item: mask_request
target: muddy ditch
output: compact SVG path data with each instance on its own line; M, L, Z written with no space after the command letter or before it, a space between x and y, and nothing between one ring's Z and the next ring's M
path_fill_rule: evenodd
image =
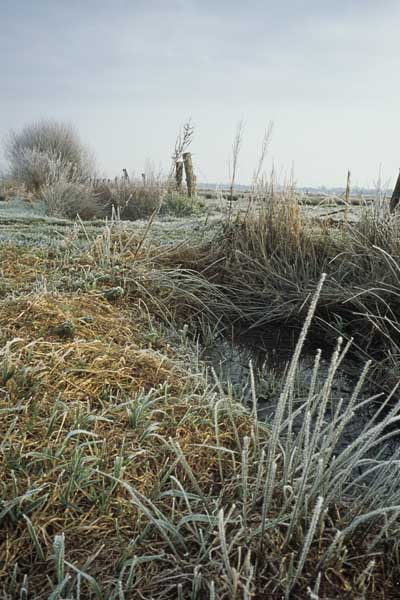
M227 336L219 335L214 338L212 344L208 343L203 352L202 358L216 374L220 383L225 390L231 389L235 397L240 399L248 408L253 408L253 396L251 384L251 368L254 374L258 418L268 425L273 423L277 401L285 380L290 361L293 355L298 337L298 331L290 327L275 327L260 332L249 330ZM308 340L303 348L296 375L295 384L296 410L304 403L307 397L312 379L316 354L320 348L321 355L315 389L322 389L327 377L336 341L333 337L321 345L321 338ZM324 417L326 423L333 418L340 401L344 407L351 397L364 365L359 359L349 352L344 358L334 376L330 398ZM341 451L357 438L380 407L384 398L383 394L360 411L345 429L336 450ZM371 457L389 458L400 444L400 434L375 448ZM363 386L359 398L364 400L382 393L370 375ZM293 432L300 430L304 413L302 411L294 421Z

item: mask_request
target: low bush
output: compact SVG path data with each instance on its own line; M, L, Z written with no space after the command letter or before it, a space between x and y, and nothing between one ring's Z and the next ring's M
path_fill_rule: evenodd
M148 218L153 212L159 208L165 194L165 188L164 183L160 180L149 181L145 186L142 181L120 179L110 183L105 183L95 184L94 191L97 200L107 216L111 216L113 211L117 211L123 220L135 220Z
M164 200L161 209L161 214L167 214L179 217L185 217L198 214L205 210L205 206L199 197L193 197L191 198L186 195L173 192L167 195Z
M204 209L204 204L197 198L192 198L174 193L166 195L166 188L161 182L153 185L144 186L142 182L119 180L112 183L96 183L92 184L83 182L78 179L70 179L68 175L60 169L56 177L47 181L41 188L39 197L43 203L46 214L53 216L60 216L73 219L78 213L82 219L110 217L116 212L121 220L133 220L148 219L156 210L162 215L170 215L178 217L185 217L201 213Z
M198 197L190 198L186 195L167 191L168 187L167 182L159 178L153 178L145 183L141 181L120 179L113 182L95 184L94 191L97 200L107 216L111 216L113 210L118 212L122 220L135 220L148 218L157 209L161 215L170 215L178 217L185 217L197 214L203 211L205 207L203 203Z
M45 213L50 216L55 216L73 219L78 215L84 220L86 220L103 216L103 210L96 197L93 189L90 185L76 181L69 181L65 178L61 178L54 182L41 187L40 198L44 206Z

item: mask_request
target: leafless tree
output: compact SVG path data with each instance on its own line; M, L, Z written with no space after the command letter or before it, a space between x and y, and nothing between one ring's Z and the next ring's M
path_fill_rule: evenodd
M194 128L190 118L180 130L175 143L174 151L172 157L172 165L170 175L170 181L175 175L175 186L178 191L181 191L183 179L183 154L186 153L193 140Z
M194 127L192 123L190 118L183 126L179 132L176 140L174 152L172 158L175 164L177 160L181 158L184 152L186 152L191 143L192 143L194 131Z

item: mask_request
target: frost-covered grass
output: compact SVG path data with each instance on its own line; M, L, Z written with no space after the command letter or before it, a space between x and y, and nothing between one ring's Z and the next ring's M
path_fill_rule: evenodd
M275 403L274 416L264 424L257 419L257 388L253 369L244 384L250 391L251 409L239 404L240 390L235 393L203 364L191 329L201 313L203 329L215 327L218 302L228 315L238 315L226 298L229 288L216 281L216 264L204 272L204 244L221 231L216 224L209 230L204 216L190 245L183 243L192 224L168 243L167 227L176 228L181 221L151 222L131 226L115 220L107 225L70 223L47 248L9 243L0 247L0 415L0 586L6 598L108 598L202 599L395 597L399 575L400 455L396 452L387 460L376 451L395 434L399 407L392 397L380 398L380 414L373 413L355 439L344 446L346 432L374 401L364 389L370 365L360 365L358 378L345 402L337 398L334 382L351 347L340 337L321 376L321 355L317 352L310 380L297 387L304 343L331 282L325 275L314 278L303 300L298 343L284 377L270 389L270 401ZM251 288L248 280L245 288L234 290L242 311ZM236 250L255 249L245 237L232 239ZM248 251L248 255L231 254L254 268L255 257ZM197 256L197 272L178 265ZM54 232L57 225L43 221L39 227ZM267 274L267 250L263 251L264 269ZM236 271L237 282L249 272ZM305 241L299 247L304 253L309 248ZM32 236L39 222L31 221ZM14 229L21 232L22 225L16 221Z

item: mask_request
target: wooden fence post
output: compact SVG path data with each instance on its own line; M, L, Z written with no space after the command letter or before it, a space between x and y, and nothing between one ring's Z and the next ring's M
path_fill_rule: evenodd
M188 196L191 197L195 194L196 189L196 185L195 178L193 171L192 156L190 152L183 153L183 158L185 171Z
M178 159L175 164L175 173L176 189L178 192L182 192L183 172L183 161Z
M350 194L351 176L350 170L348 170L347 176L347 180L345 196L345 205L344 220L346 225L348 225L349 209Z

